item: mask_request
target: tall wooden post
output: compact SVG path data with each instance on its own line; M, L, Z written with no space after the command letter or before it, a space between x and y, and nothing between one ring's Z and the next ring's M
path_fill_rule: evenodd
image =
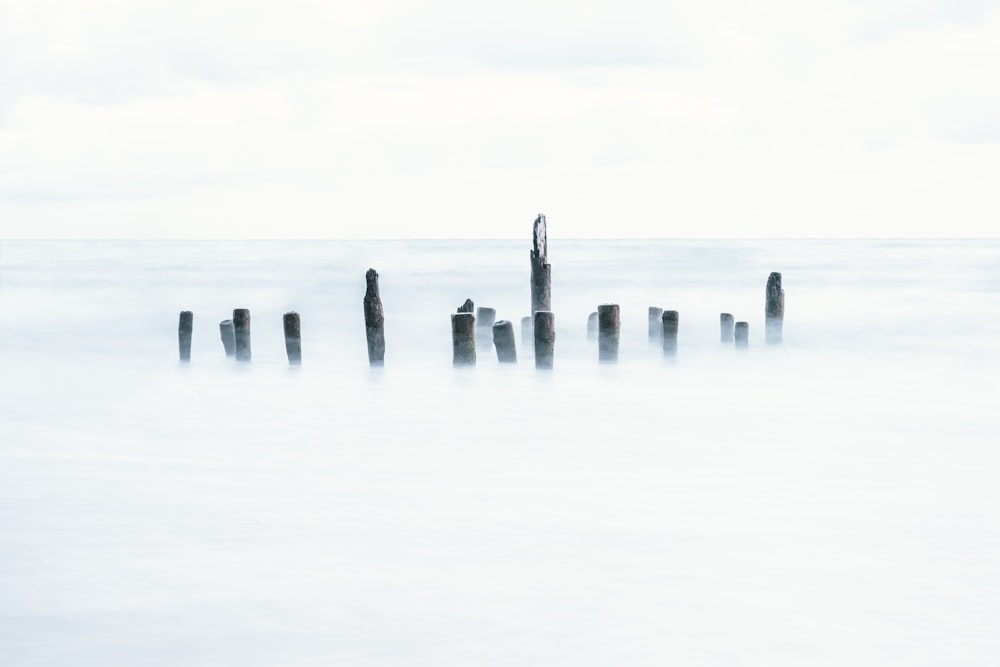
M651 306L648 309L648 338L650 343L658 343L662 340L664 329L662 320L664 312L662 308Z
M599 361L603 363L617 363L618 355L620 335L620 323L619 306L615 304L603 304L598 307L598 318L599 322L598 333Z
M235 309L233 312L233 318L235 345L235 355L237 361L251 362L250 313L249 309Z
M300 317L298 313L294 312L290 312L283 315L283 323L286 351L288 359L290 365L301 365L301 340Z
M383 306L381 301L378 280L378 273L370 267L366 273L366 291L363 301L363 306L365 321L368 356L371 367L384 365L385 342Z
M453 343L453 366L475 365L476 361L475 332L475 315L470 312L462 312L451 315Z
M533 247L530 253L531 274L530 278L531 290L531 310L532 314L537 311L551 311L551 267L547 260L547 231L545 215L539 214L533 224Z
M533 320L535 363L537 369L549 369L553 368L555 335L554 313L547 311L535 311Z
M506 320L501 320L496 322L492 326L492 341L496 351L499 363L517 363L517 358L513 323Z
M466 300L463 304L459 306L456 312L459 313L467 313L474 314L475 310L474 302L470 299L466 299Z
M782 335L784 311L784 291L782 287L782 277L780 272L771 272L766 285L765 312L765 340L767 344L779 344L782 340Z
M734 343L734 316L729 313L720 313L720 323L721 343Z
M191 346L193 327L193 315L192 311L181 311L179 317L178 335L179 343L179 357L181 362L190 362L190 357Z

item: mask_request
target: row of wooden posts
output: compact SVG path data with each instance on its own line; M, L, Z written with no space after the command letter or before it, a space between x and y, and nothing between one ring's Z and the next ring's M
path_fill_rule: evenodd
M495 309L482 307L476 308L471 300L467 300L452 317L453 363L458 366L475 364L477 347L494 347L499 363L517 363L514 323L506 320L495 321ZM599 362L617 362L620 337L620 313L618 304L603 304L587 318L587 339L597 340ZM555 341L554 314L550 311L537 311L533 318L526 317L521 320L522 346L534 349L536 366L540 368L552 368ZM247 362L251 360L250 327L249 309L235 309L232 318L219 322L220 336L227 357ZM649 311L649 340L661 344L665 356L676 356L679 330L679 313L650 306ZM300 316L295 311L283 314L284 340L289 363L293 365L301 364L301 335ZM736 322L731 314L723 312L720 316L721 341L742 349L749 347L749 323L744 321ZM385 346L383 319L375 326L367 325L370 320L366 317L366 332L370 365L383 365ZM193 327L193 312L181 311L179 326L180 361L189 361ZM770 326L769 332L780 335L780 327ZM769 337L768 343L778 342Z
M547 255L547 234L545 216L540 214L535 220L533 230L533 245L530 255L532 316L522 318L522 345L533 347L536 368L547 369L553 368L555 340L555 316L551 309L551 268ZM495 347L499 363L517 363L517 356L513 323L506 320L495 321L496 313L492 308L475 308L473 301L468 298L451 317L454 366L464 366L476 364L476 343ZM366 274L366 291L363 302L369 361L372 366L383 366L385 352L384 317L376 270L370 268ZM605 304L589 315L587 324L588 338L597 340L599 361L603 363L617 362L620 336L620 314L618 304ZM250 314L249 309L235 309L231 320L223 320L219 325L222 342L227 356L243 362L251 361ZM765 288L765 341L769 344L781 343L784 315L784 295L779 272L771 272ZM649 339L661 343L665 356L676 356L679 325L679 312L651 306L649 310ZM743 349L749 347L749 322L736 320L732 314L720 313L721 342ZM301 364L301 330L299 313L290 312L283 315L286 352L291 365ZM193 312L181 311L179 323L179 345L181 362L189 362L193 327Z

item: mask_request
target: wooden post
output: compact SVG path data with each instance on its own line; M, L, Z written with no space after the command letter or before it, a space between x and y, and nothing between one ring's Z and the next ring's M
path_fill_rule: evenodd
M526 349L530 349L533 345L533 334L532 317L528 316L521 319L522 346Z
M451 315L453 343L453 366L475 365L476 361L475 332L475 315L469 311Z
M598 331L599 362L604 363L616 363L618 359L620 332L620 323L619 306L615 304L603 304L598 307L598 319L599 323Z
M363 306L365 321L368 355L370 366L382 366L384 362L385 345L383 308L380 296L377 272L370 267L366 273L366 291L363 301Z
M553 368L555 336L554 312L549 311L535 311L533 320L535 363L537 369L550 369Z
M675 357L677 352L677 347L679 323L679 315L678 311L664 311L661 316L662 322L662 342L664 355L670 357Z
M471 299L467 299L461 306L459 306L456 312L459 313L474 313L475 309L473 301Z
M551 311L551 266L547 262L547 231L545 215L539 214L533 224L533 247L530 253L531 274L530 278L531 294L531 310L532 314L537 311Z
M192 311L181 311L179 318L178 336L179 340L179 353L180 361L185 362L190 362L190 355L193 326L193 315Z
M250 313L249 309L235 309L233 312L233 320L235 343L235 355L237 361L251 362Z
M748 348L749 342L749 326L748 322L742 321L740 322L736 322L734 326L734 333L735 347L738 349L744 349Z
M779 344L782 340L782 334L784 310L784 291L782 287L782 277L780 272L771 272L766 285L765 316L765 340L767 344Z
M598 313L595 311L588 316L587 327L587 336L588 340L597 340L598 336Z
M294 312L290 312L283 315L283 322L286 351L290 365L301 365L301 342L300 317L298 313Z
M220 330L220 335L227 358L235 357L236 349L234 324L232 319L228 319L220 322L219 326Z
M516 363L517 359L515 343L514 327L512 322L505 320L496 321L492 326L492 341L496 349L498 362L503 363Z
M663 319L664 312L662 308L651 306L648 309L648 338L650 343L657 343L661 342L664 333L663 324Z
M721 343L734 343L734 316L729 313L720 313Z
M496 314L495 309L486 307L478 307L476 310L476 328L477 348L489 351L493 344L493 326L495 322Z

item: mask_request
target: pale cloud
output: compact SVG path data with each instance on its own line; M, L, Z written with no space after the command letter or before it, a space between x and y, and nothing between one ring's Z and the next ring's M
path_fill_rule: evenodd
M1000 162L1000 10L995 2L696 3L611 2L511 2L495 9L451 0L428 2L93 2L0 0L0 236L363 237L523 236L536 211L548 212L553 236L739 236L994 235L999 206L992 191Z

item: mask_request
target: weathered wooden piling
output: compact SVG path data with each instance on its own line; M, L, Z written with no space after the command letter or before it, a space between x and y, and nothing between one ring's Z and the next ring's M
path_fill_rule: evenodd
M456 312L459 313L467 313L474 314L475 310L474 302L470 299L466 299L466 301L460 306L458 308Z
M782 287L782 277L780 272L771 272L767 281L765 296L765 343L770 344L779 344L782 340L782 335L784 311L784 291Z
M383 306L381 301L378 280L378 273L370 267L366 273L366 291L363 301L363 307L365 320L367 347L370 366L380 366L384 364L385 343L384 332L384 321Z
M589 314L587 324L587 336L588 340L596 340L598 337L598 321L599 317L596 311Z
M530 254L531 273L530 277L531 295L531 310L532 314L537 311L551 311L551 267L547 260L547 231L545 215L539 214L534 221L533 230L533 247Z
M301 341L300 318L299 314L295 312L288 312L283 315L283 323L286 351L288 359L290 365L297 365L301 364Z
M734 341L734 316L729 313L720 313L720 320L721 342L732 344Z
M734 326L734 333L735 347L738 349L746 349L749 345L749 323L744 321L736 322Z
M533 345L533 334L532 317L528 316L521 319L521 331L522 345L526 349L530 349Z
M619 306L615 304L603 304L598 307L598 337L599 361L603 363L617 363L618 355L620 335L620 323Z
M491 328L492 332L492 341L497 353L498 362L503 363L517 363L514 328L512 322L505 320L501 320L494 323Z
M493 344L493 327L496 317L496 313L495 309L487 307L478 307L476 310L476 326L477 348L484 350L488 350Z
M190 356L193 326L193 315L192 311L181 311L179 317L178 335L179 345L179 357L181 362L190 362Z
M663 334L663 319L664 312L662 308L651 306L648 309L648 338L650 343L658 343L662 340Z
M251 362L250 309L235 309L233 312L233 319L235 346L235 355L237 361Z
M675 357L677 353L677 347L679 323L679 315L678 311L664 311L661 316L661 326L662 344L664 355L670 357Z
M533 318L535 364L537 369L552 369L554 360L555 330L554 315L551 311L535 311Z
M462 312L451 315L453 346L453 366L475 365L476 361L475 330L475 315L470 312Z
M235 357L236 351L235 333L233 320L228 319L220 322L219 326L220 330L220 335L227 358Z

